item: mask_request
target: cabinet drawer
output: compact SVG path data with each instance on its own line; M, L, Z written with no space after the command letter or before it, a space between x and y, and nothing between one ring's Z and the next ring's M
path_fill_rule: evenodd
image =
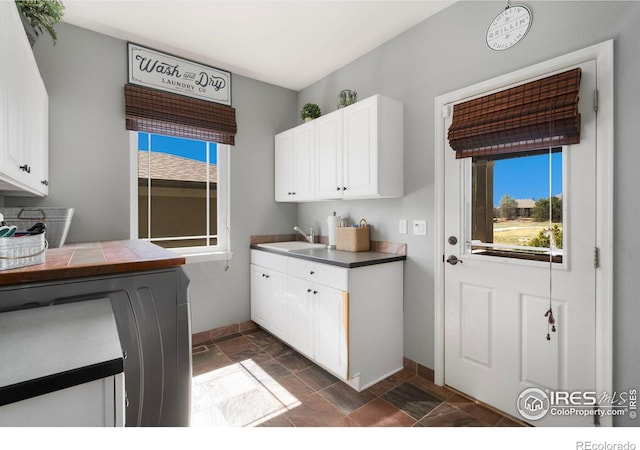
M251 263L274 270L279 272L286 273L287 271L287 257L259 250L251 250Z
M288 265L288 271L289 275L307 280L316 283L332 287L344 291L348 291L348 276L349 270L347 269L325 264L308 261L295 258L289 258Z

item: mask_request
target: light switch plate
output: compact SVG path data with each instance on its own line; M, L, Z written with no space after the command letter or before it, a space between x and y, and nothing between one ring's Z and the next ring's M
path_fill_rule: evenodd
M426 220L414 220L413 223L413 234L416 235L426 236L427 234L427 224Z
M408 230L407 231L408 224L406 219L402 219L400 220L399 221L399 233L402 234L407 234Z

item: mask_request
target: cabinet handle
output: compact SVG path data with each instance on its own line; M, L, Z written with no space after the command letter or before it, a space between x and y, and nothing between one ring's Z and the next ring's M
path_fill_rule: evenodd
M315 273L312 269L312 271L310 271L310 275L313 275Z
M25 164L18 167L25 172L30 173L31 169L27 164Z
M128 356L128 354L126 350L122 349L123 359L126 360Z
M292 192L292 195L296 195L296 193L294 192Z
M42 180L41 183L42 184L46 186L50 185L49 184L48 180Z
M268 280L270 277L269 275L265 275L265 276Z
M314 290L313 293L314 295L318 293L318 291Z
M308 294L309 293L312 292L312 289L307 289Z
M343 186L342 190L343 188L343 192L344 191L348 190L346 189L348 188Z
M338 191L342 190L341 189L339 186L335 189Z
M292 192L288 192L288 195L292 195Z

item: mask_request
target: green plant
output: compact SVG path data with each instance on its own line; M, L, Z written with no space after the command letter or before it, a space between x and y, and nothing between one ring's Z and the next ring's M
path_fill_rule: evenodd
M538 235L531 239L528 244L529 246L543 248L550 248L550 241L548 233L548 230L541 230ZM557 248L562 249L563 247L563 231L557 224L553 224L552 231Z
M533 209L531 213L532 217L539 221L549 221L549 198L542 198L537 200ZM551 213L553 222L562 222L562 199L556 196L551 198L551 205L552 209Z
M315 119L321 116L321 112L320 108L317 104L311 103L306 103L302 108L300 112L301 117L303 120L307 118Z
M17 0L15 2L20 13L32 26L38 37L46 31L51 37L55 45L57 40L57 35L54 26L60 22L63 16L65 7L60 0Z

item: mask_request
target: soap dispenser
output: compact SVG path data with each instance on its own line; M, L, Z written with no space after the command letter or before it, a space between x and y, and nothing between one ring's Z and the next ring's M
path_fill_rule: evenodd
M328 226L328 242L327 249L336 249L337 232L337 228L340 222L341 217L337 216L335 210L332 215L328 216L327 220Z

